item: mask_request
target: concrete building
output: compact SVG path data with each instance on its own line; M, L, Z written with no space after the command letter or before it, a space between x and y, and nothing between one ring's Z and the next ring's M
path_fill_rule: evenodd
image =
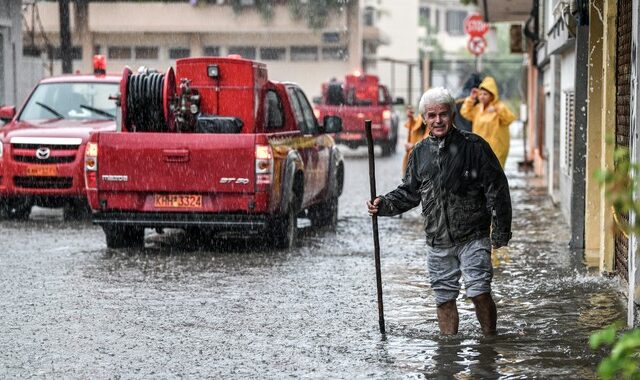
M88 7L77 12L73 6L71 24L73 39L74 70L90 71L93 53L106 54L109 71L120 71L125 64L135 69L142 65L164 70L177 59L191 56L240 54L244 57L267 62L270 79L298 82L309 96L319 95L321 83L332 77L341 77L347 73L363 69L363 48L376 50L378 35L373 26L368 28L368 34L364 37L360 1L354 0L338 10L327 15L325 26L319 29L310 28L303 19L293 17L285 1L275 1L271 17L264 17L249 0L243 10L235 11L229 1L219 0L215 2L171 2L89 2ZM36 44L44 48L47 41L59 42L59 25L58 6L56 2L39 2L37 9L44 34L36 34ZM57 50L54 45L51 57L51 74L60 74ZM24 20L32 20L28 13ZM27 29L34 27L27 22Z
M0 9L0 105L10 104L14 104L22 97L19 91L20 85L19 80L21 73L22 50L21 13L21 0L3 0Z

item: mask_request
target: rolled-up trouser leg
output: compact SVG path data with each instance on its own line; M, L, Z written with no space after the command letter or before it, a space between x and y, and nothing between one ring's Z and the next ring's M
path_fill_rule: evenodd
M435 294L436 302L438 306L450 301L456 300L460 289L460 279L461 275L460 266L460 262L456 253L456 247L446 248L428 247L428 269L430 284Z
M472 298L485 293L491 293L491 284L493 276L493 270L491 260L491 243L489 238L485 238L470 241L459 247L458 256L461 264L461 268L463 279L465 283L466 293L468 297Z

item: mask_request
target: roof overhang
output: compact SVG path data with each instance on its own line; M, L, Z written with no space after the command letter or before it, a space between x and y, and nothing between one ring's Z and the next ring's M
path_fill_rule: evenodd
M533 6L534 0L478 0L478 4L480 11L486 22L494 23L503 22L509 22L513 23L526 21L529 17Z

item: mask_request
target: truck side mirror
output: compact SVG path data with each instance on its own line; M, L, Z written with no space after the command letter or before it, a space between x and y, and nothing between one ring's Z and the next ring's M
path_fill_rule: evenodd
M312 100L313 104L320 104L322 99L320 96L315 96L317 97L313 97Z
M0 108L0 120L6 123L12 120L16 114L16 110L15 106L6 106Z
M404 105L405 103L404 98L400 97L398 97L394 99L393 104L394 105Z
M323 120L323 129L324 133L337 133L342 131L342 120L340 117L336 116L325 116Z

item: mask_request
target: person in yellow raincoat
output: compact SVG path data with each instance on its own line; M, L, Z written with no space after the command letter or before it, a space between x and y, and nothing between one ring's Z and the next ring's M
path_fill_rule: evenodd
M502 167L504 168L509 150L510 142L509 126L516 118L507 105L500 101L498 89L494 77L486 76L480 84L478 89L472 90L471 94L465 100L460 110L461 115L465 118L472 121L472 132L478 135L488 142L493 151L496 155Z
M416 116L412 107L410 105L407 109L407 121L404 126L404 127L408 129L408 136L407 141L404 146L405 148L405 154L403 158L402 169L402 175L405 175L408 159L415 145L420 141L429 135L429 131L430 131L424 122L420 113Z

